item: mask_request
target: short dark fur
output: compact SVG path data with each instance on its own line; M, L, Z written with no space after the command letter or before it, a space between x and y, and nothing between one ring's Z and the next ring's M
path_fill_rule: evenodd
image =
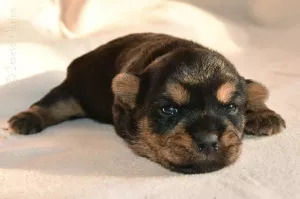
M194 42L163 34L147 33L133 34L118 38L74 60L68 68L66 79L39 101L35 103L27 110L12 117L9 121L10 128L20 134L30 134L37 133L49 126L54 125L69 119L80 117L88 117L100 122L114 124L117 134L124 139L131 149L137 154L150 159L173 171L185 173L199 173L215 171L233 163L237 160L241 152L242 138L244 132L257 135L269 135L280 132L285 127L285 123L281 116L269 109L265 104L268 93L267 89L259 83L243 78L226 58L218 53Z

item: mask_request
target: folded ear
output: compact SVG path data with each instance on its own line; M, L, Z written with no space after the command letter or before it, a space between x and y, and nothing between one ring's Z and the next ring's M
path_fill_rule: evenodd
M247 108L254 109L259 109L264 108L266 107L265 102L268 98L269 96L269 92L267 88L262 84L258 82L248 79L246 80L247 86L247 97L248 99L247 104Z
M268 108L265 102L269 96L269 92L267 88L262 84L258 82L251 80L246 80L247 86L247 90L248 98L246 108L246 122L244 130L246 134L259 135L270 135L278 133L283 131L286 126L284 119L278 114L274 111Z
M132 109L133 108L136 106L136 97L139 90L140 84L140 78L135 75L127 73L120 73L113 79L112 84L112 90L117 100L124 104L130 108Z

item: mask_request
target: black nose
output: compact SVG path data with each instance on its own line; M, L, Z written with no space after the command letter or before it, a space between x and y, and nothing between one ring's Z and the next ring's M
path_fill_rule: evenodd
M198 149L202 152L209 154L213 152L217 152L219 150L219 146L218 139L217 135L206 135L208 136L204 136L202 139L198 139L196 142L198 146Z

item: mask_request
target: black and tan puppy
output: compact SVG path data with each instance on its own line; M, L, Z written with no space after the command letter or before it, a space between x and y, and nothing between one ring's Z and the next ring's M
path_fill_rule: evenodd
M185 173L198 173L214 171L222 168L235 162L240 155L243 133L258 135L270 135L281 132L285 126L285 122L281 117L264 104L268 96L268 91L262 84L243 78L226 58L215 51L206 48L194 42L162 34L145 33L128 35L114 40L74 60L68 68L67 75L65 80L27 110L12 117L9 121L10 128L15 132L21 134L32 134L37 133L48 127L70 119L88 117L100 122L114 124L117 134L122 137L136 154L150 159L173 171Z

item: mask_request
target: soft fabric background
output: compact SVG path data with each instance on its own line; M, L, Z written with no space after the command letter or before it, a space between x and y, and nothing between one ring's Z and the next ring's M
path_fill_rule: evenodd
M237 163L225 169L213 173L196 175L184 175L173 173L152 162L134 155L114 132L112 126L100 124L87 119L63 123L47 129L40 134L29 136L11 135L0 129L0 199L13 198L126 198L130 199L141 198L259 198L292 199L300 198L300 95L299 48L300 23L299 2L295 0L211 0L172 1L162 0L149 1L133 0L128 1L114 0L110 1L102 0L26 0L1 0L0 15L0 111L0 126L4 128L9 117L26 108L45 94L64 79L67 65L76 57L114 38L128 33L149 31L167 33L198 41L221 52L234 63L243 76L261 81L269 87L271 93L268 105L286 118L287 128L284 133L270 137L247 137L244 142L243 154Z

